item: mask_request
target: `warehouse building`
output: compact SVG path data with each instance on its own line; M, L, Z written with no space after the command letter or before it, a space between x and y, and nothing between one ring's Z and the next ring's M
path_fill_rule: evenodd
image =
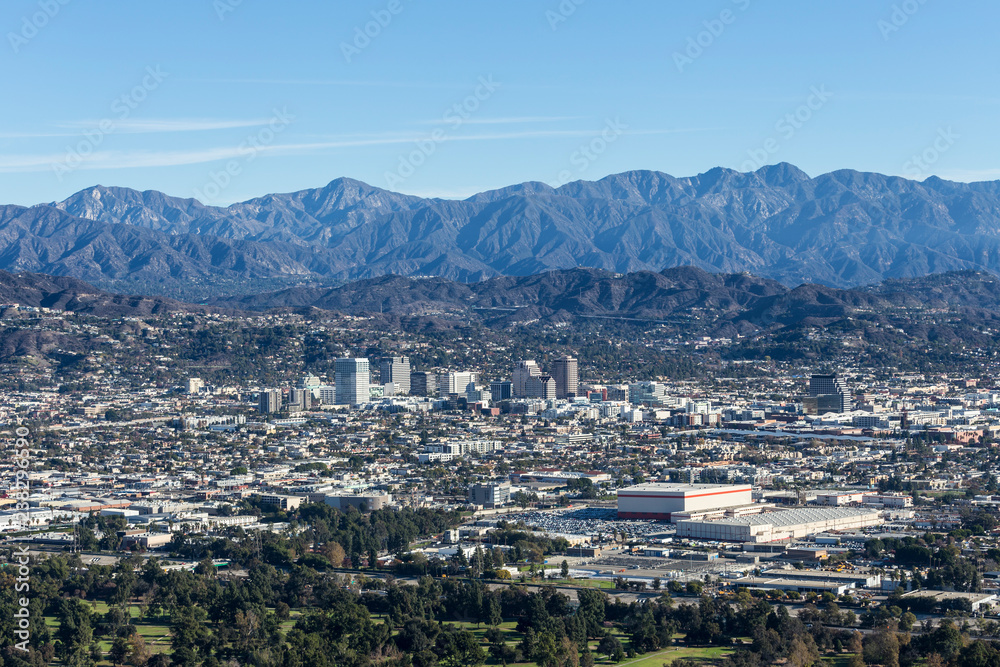
M700 484L645 483L618 490L618 517L625 519L659 519L670 520L673 513L712 511L752 504L752 488L750 484L732 485Z
M804 508L770 512L752 516L711 521L685 520L677 521L677 536L705 540L752 543L764 543L795 539L826 531L847 530L884 524L879 511L856 508L831 508Z

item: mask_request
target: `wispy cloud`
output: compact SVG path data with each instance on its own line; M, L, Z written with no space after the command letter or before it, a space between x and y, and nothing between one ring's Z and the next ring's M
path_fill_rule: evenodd
M273 78L194 78L187 80L200 83L228 84L277 85L300 86L362 87L413 88L463 88L462 84L436 83L413 81L373 81L330 79L295 79Z
M246 146L225 146L202 149L167 151L94 151L77 168L81 170L104 170L180 166L246 157L250 149ZM298 155L337 149L383 145L395 145L410 144L426 137L422 135L360 137L354 135L327 141L265 145L254 148L255 154ZM529 131L485 133L444 137L442 142L461 142L576 137L594 137L594 130L537 130ZM67 158L64 153L37 155L0 155L0 173L27 171L46 171ZM634 136L688 133L713 130L715 128L680 128L670 129L630 130L623 133Z
M579 120L586 117L578 116L524 116L520 117L478 118L463 119L463 124L470 125L488 125L538 123L567 121L574 120ZM432 124L437 125L442 123L441 119L429 120L419 121L419 124L431 125Z
M114 133L127 134L139 134L204 131L265 126L269 123L270 119L123 119L110 121L114 126ZM0 133L0 139L27 139L61 137L75 137L87 130L99 129L106 120L86 119L56 122L52 125L57 130L44 130L29 132Z
M127 133L150 133L185 132L228 129L237 128L256 127L267 125L271 120L265 118L261 119L127 119L113 121L116 132ZM85 129L96 127L103 121L97 120L79 120L59 124L57 127Z

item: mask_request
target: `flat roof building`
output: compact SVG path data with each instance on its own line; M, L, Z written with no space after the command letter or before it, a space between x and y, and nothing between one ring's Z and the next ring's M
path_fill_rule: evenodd
M752 487L748 484L731 485L700 484L646 483L618 490L618 518L642 518L670 520L672 514L677 513L719 509L752 504Z
M822 532L836 530L847 530L879 525L885 523L878 511L868 509L842 508L800 508L771 512L745 517L710 521L688 520L677 521L677 537L720 541L752 543L763 543L795 539Z

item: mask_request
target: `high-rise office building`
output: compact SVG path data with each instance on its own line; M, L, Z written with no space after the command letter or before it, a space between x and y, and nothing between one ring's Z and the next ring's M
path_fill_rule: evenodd
M289 395L289 409L292 411L307 411L311 410L312 406L313 393L312 389L304 388L291 388Z
M556 383L554 378L550 375L540 375L538 376L532 376L528 378L525 384L525 397L529 398L556 399Z
M529 378L536 377L541 375L541 370L537 363L533 360L518 361L513 372L513 377L512 386L513 396L519 398L527 396L526 389L526 384Z
M446 397L452 394L464 394L468 385L476 382L477 376L476 372L458 371L452 371L439 374L438 379L438 390L440 396Z
M511 381L493 380L490 385L491 401L495 403L512 398L512 385Z
M324 405L336 405L336 391L335 386L327 385L321 385L318 389L320 403Z
M282 405L282 392L277 389L262 389L259 393L259 411L263 414L268 414L280 412Z
M202 379L197 377L187 379L187 394L197 394L204 387L204 383Z
M578 372L578 360L571 356L567 355L554 360L552 368L552 375L556 383L556 398L574 398L578 392L579 377Z
M827 412L834 412L841 413L848 412L851 408L851 400L849 390L845 380L835 374L815 374L810 377L808 390L810 394L804 402L804 406L807 413L820 414Z
M409 357L394 357L382 358L380 366L380 383L384 385L392 383L398 385L398 394L409 394L411 387L411 374Z
M335 360L335 372L336 402L341 405L360 405L370 401L370 373L369 360L365 358L340 358Z
M410 375L410 393L415 396L437 396L438 390L437 375L431 372L421 371L413 371Z

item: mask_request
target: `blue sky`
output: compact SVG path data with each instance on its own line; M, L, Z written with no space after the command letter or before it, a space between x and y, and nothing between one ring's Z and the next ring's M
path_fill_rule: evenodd
M0 73L5 84L5 102L0 108L0 203L28 204L58 200L94 183L148 189L225 204L265 194L320 186L341 175L407 193L455 198L531 179L554 184L635 169L657 169L680 177L720 166L743 169L788 160L813 175L841 168L968 181L1000 179L1000 155L997 22L1000 6L991 2L722 0L700 2L576 0L524 1L378 0L265 2L261 0L7 0L0 5Z

